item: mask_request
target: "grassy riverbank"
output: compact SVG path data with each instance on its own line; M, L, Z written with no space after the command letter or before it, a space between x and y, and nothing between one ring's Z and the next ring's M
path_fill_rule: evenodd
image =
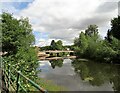
M40 78L35 81L39 86L40 86L46 90L49 91L67 91L67 88L63 87L65 86L60 86L55 84L50 80L46 80L42 78ZM30 89L31 91L35 91L36 89L35 88L31 86Z
M46 80L41 78L40 77L39 81L38 85L39 84L43 87L49 91L63 91L67 90L65 87L54 84L51 80Z

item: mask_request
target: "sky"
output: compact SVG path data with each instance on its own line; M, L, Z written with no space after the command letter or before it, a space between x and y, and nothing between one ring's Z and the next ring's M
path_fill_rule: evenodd
M11 13L17 18L19 19L21 17L28 17L30 21L30 24L32 24L33 34L35 35L35 39L36 39L35 45L39 46L43 46L50 45L52 39L53 40L62 40L64 45L69 45L73 44L75 36L76 37L78 37L80 32L85 30L88 26L89 25L94 24L98 25L99 29L99 33L103 39L106 35L107 30L111 28L110 22L113 18L118 16L118 4L119 0L16 0L1 0L0 3L0 14L4 11Z

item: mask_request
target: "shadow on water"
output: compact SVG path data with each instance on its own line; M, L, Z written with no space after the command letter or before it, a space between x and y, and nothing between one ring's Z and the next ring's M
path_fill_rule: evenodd
M58 59L60 60L51 60L49 61L51 64L51 66L54 70L56 66L58 67L62 67L63 63L63 59Z
M75 69L74 69L76 73L80 75L81 79L84 80L89 81L89 83L93 86L100 86L106 82L106 81L110 82L113 86L113 89L116 91L120 91L120 65L109 64L101 63L92 62L92 61L85 62L78 60L73 60L72 65Z
M50 79L54 82L55 81L56 81L58 85L58 80L60 84L64 86L69 86L77 89L80 90L80 91L88 89L90 86L90 89L93 88L92 90L94 90L93 86L94 87L96 87L96 90L100 90L104 87L108 86L108 90L106 89L104 90L109 91L109 88L111 88L111 90L118 91L120 92L120 65L111 64L101 63L94 62L90 61L74 59L70 60L71 59L67 60L53 60L47 61L50 63L49 67L43 68L46 69L50 68L47 73L43 71L44 72L40 72L40 73L42 77L42 73L45 77L43 78ZM85 89L79 88L80 87L85 87L87 86L87 88ZM70 76L68 76L68 72L69 74L71 71L72 75ZM102 88L98 89L98 88L102 86ZM80 86L78 88L77 87L77 86ZM65 65L68 64L70 65ZM70 69L73 68L72 70ZM65 84L68 83L70 84ZM106 84L107 82L107 86ZM87 84L86 83L87 81Z
M113 86L114 91L119 91L120 93L120 65L111 64L99 63L90 61L86 62L78 60L73 60L72 65L73 66L76 73L79 74L82 80L89 81L89 83L93 86L100 86L106 82L108 82L112 84Z

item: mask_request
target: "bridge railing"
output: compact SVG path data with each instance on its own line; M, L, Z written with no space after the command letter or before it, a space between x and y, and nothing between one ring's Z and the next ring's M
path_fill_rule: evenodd
M28 78L19 71L18 71L9 64L8 65L6 61L3 61L3 68L2 66L3 73L5 84L6 87L8 92L11 91L15 91L17 93L20 91L24 93L25 92L26 93L30 92L26 89L26 87L21 84L25 83L23 82L26 81L31 84L31 85L35 90L36 91L40 91L42 93L48 93L47 90L44 89L37 84L35 82ZM14 69L14 73L12 72ZM34 91L33 89L32 91Z

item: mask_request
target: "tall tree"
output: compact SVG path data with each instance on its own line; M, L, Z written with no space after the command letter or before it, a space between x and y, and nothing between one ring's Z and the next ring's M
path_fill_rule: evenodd
M120 16L118 16L118 17L113 19L112 21L111 19L111 24L112 28L111 26L111 32L114 37L120 40Z
M63 41L59 40L56 42L57 48L56 46L57 50L62 50L63 48L62 42Z
M36 49L30 46L34 43L35 38L34 40L34 35L32 33L32 29L30 23L29 25L29 21L28 18L24 18L20 19L19 20L13 17L14 16L8 13L3 12L1 16L2 26L2 50L3 52L7 52L7 54L3 56L3 58L14 67L18 70L21 70L21 72L30 78L35 79L36 67L38 63L37 62L37 55L35 50Z
M52 39L50 46L51 50L55 50L56 48L56 42L53 40Z
M4 13L1 15L2 19L2 49L3 53L5 51L9 53L17 53L18 49L22 47L26 48L30 47L30 46L34 41L35 40L33 35L32 33L31 24L30 26L28 18L18 20L12 16L13 15L6 13Z
M112 37L111 32L109 29L107 32L107 36L104 38L109 42L113 41L112 40Z
M85 31L85 35L94 36L98 34L98 26L96 25L89 25L87 29Z
M50 49L53 50L62 50L63 48L62 41L60 40L59 39L56 43L53 39L51 42Z

